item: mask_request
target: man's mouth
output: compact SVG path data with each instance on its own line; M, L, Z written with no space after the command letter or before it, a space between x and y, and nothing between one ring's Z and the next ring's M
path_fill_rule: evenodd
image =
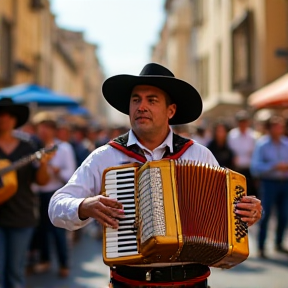
M148 120L151 118L143 116L138 116L140 117L136 117L135 120L137 120L148 119Z

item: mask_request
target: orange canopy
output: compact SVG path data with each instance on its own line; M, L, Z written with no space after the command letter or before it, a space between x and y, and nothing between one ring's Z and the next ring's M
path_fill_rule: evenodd
M265 108L284 107L288 106L288 73L287 73L273 82L267 85L253 93L248 97L248 104L253 107L257 109Z

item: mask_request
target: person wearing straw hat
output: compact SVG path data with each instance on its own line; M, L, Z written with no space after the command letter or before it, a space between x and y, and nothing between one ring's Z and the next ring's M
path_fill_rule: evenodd
M122 219L124 211L121 203L110 198L98 195L101 189L103 171L107 168L127 163L152 161L164 158L195 160L219 166L215 158L207 148L189 139L180 137L172 132L170 125L179 125L195 121L202 114L202 100L195 88L188 83L176 78L170 70L156 63L149 63L144 67L139 76L129 75L118 75L108 78L103 84L102 89L104 97L112 107L125 114L129 115L131 126L131 130L92 152L63 188L59 189L53 196L50 202L49 211L50 218L54 225L73 230L86 226L93 218L107 227L118 228L118 219ZM168 284L159 286L154 282L153 275L149 282L145 282L145 270L140 271L134 267L126 266L125 278L117 269L112 269L111 286L115 288L130 287L148 287L153 286L162 287L191 287L198 288L207 287L206 279L209 275L209 268L203 265L173 266L173 273L183 274L184 270L194 277L187 279L181 279L186 283L179 286L174 286L168 282L173 282L173 276L169 281L167 273L165 279L159 279L155 282L163 280ZM250 226L261 218L261 207L260 200L252 197L243 197L236 210ZM139 282L131 281L135 276L136 269ZM158 266L157 271L165 267L167 263L163 263L162 268Z
M34 163L28 164L22 167L17 170L17 183L18 187L15 194L8 199L8 198L0 204L0 288L8 288L25 287L25 262L32 234L37 221L35 213L35 196L31 189L31 184L34 182L43 185L50 179L47 170L47 162L49 159L49 155L45 155L41 158L39 166ZM29 143L14 137L13 130L25 124L29 117L29 108L24 105L16 104L9 98L2 98L0 101L0 160L8 160L12 162L16 161L25 156L31 155L35 152L35 148Z

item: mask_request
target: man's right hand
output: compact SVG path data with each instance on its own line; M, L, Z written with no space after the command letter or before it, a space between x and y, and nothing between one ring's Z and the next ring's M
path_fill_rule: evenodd
M107 227L111 227L117 229L119 225L118 223L118 219L122 219L125 217L124 214L123 205L116 200L100 195L92 197L89 197L83 200L79 207L78 213L80 219L85 219L90 217L95 219L102 225Z

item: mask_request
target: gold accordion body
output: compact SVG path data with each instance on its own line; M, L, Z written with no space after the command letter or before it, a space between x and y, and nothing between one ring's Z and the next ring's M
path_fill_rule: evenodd
M147 162L142 166L136 163L106 169L103 174L102 185L102 194L115 199L122 203L124 207L125 219L119 221L119 229L104 227L103 240L103 259L106 265L137 265L157 263L197 263L213 267L230 268L244 261L249 256L248 239L248 227L234 212L235 206L246 193L246 180L244 176L227 168L215 166L193 161L167 159L163 160Z

